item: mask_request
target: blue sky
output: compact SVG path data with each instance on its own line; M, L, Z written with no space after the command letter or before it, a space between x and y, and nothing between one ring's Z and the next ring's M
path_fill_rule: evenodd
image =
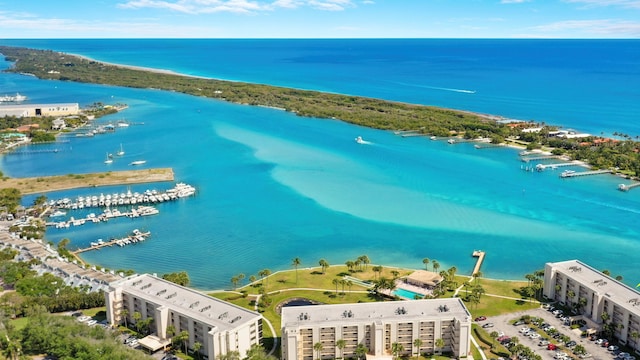
M63 0L0 0L0 37L5 38L640 38L640 0Z

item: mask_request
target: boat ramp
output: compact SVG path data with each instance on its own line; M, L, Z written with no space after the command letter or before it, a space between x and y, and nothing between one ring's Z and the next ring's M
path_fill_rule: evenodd
M72 254L76 255L85 252L98 249L109 246L110 247L116 245L122 247L140 242L142 242L152 234L149 232L142 232L137 229L134 229L131 235L121 238L117 239L113 239L109 241L105 242L101 239L96 242L90 243L90 247L82 248L72 251Z

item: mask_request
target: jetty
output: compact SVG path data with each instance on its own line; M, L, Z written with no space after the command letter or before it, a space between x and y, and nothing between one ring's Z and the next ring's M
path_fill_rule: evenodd
M432 136L429 134L423 133L419 133L415 132L417 133L405 133L400 136L404 138L407 137L419 137Z
M595 170L593 171L576 172L574 171L563 171L560 175L561 178L571 178L575 177L586 176L604 174L612 173L612 171L610 170Z
M77 249L71 252L74 255L93 250L97 250L104 247L110 247L116 245L123 247L127 245L134 244L145 240L152 234L149 232L142 232L136 229L131 233L133 234L119 239L113 239L109 241L105 242L100 239L96 242L91 242L90 247Z
M474 148L479 149L499 148L510 148L504 144L482 143L484 144L478 144L474 145Z
M630 190L633 188L640 186L640 182L636 183L630 184L629 185L623 184L619 184L618 186L618 190L622 191L626 191L625 192Z
M480 250L474 250L472 254L472 257L477 257L477 260L473 270L472 275L473 276L479 273L480 271L481 266L484 260L486 254L484 251Z
M8 155L28 155L37 154L52 153L56 153L66 151L68 150L55 148L53 149L46 149L30 150L26 150L16 151L5 153Z

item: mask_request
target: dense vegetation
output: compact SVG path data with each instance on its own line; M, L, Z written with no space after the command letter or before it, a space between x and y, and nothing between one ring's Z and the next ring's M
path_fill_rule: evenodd
M15 213L16 209L20 204L21 198L21 194L19 190L14 188L2 188L0 191L0 208L6 208L9 213Z
M608 168L630 175L640 175L640 148L631 136L613 133L621 140L595 144L598 136L580 139L563 139L547 136L552 127L545 126L541 133L524 133L518 128L511 128L490 118L466 112L434 107L387 101L356 96L341 95L256 84L190 77L176 74L155 72L112 65L53 51L0 46L0 53L4 54L7 60L16 63L8 71L32 74L43 79L84 82L141 88L154 88L219 99L236 103L280 108L302 116L335 119L372 128L396 130L410 130L438 136L462 135L466 138L487 137L495 143L502 143L507 138L519 138L529 143L530 149L546 146L555 147L555 153L566 155L575 160L583 160L597 168Z

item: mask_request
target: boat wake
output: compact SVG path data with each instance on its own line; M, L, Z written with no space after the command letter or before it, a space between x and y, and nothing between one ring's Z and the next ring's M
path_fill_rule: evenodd
M355 138L355 142L359 144L363 144L368 145L374 144L373 143L369 141L363 140L361 136L359 136Z
M429 89L436 90L453 92L469 94L475 94L477 90L459 89L455 88L439 87L426 85L422 85L403 83L399 83L399 84L408 86L412 86Z

